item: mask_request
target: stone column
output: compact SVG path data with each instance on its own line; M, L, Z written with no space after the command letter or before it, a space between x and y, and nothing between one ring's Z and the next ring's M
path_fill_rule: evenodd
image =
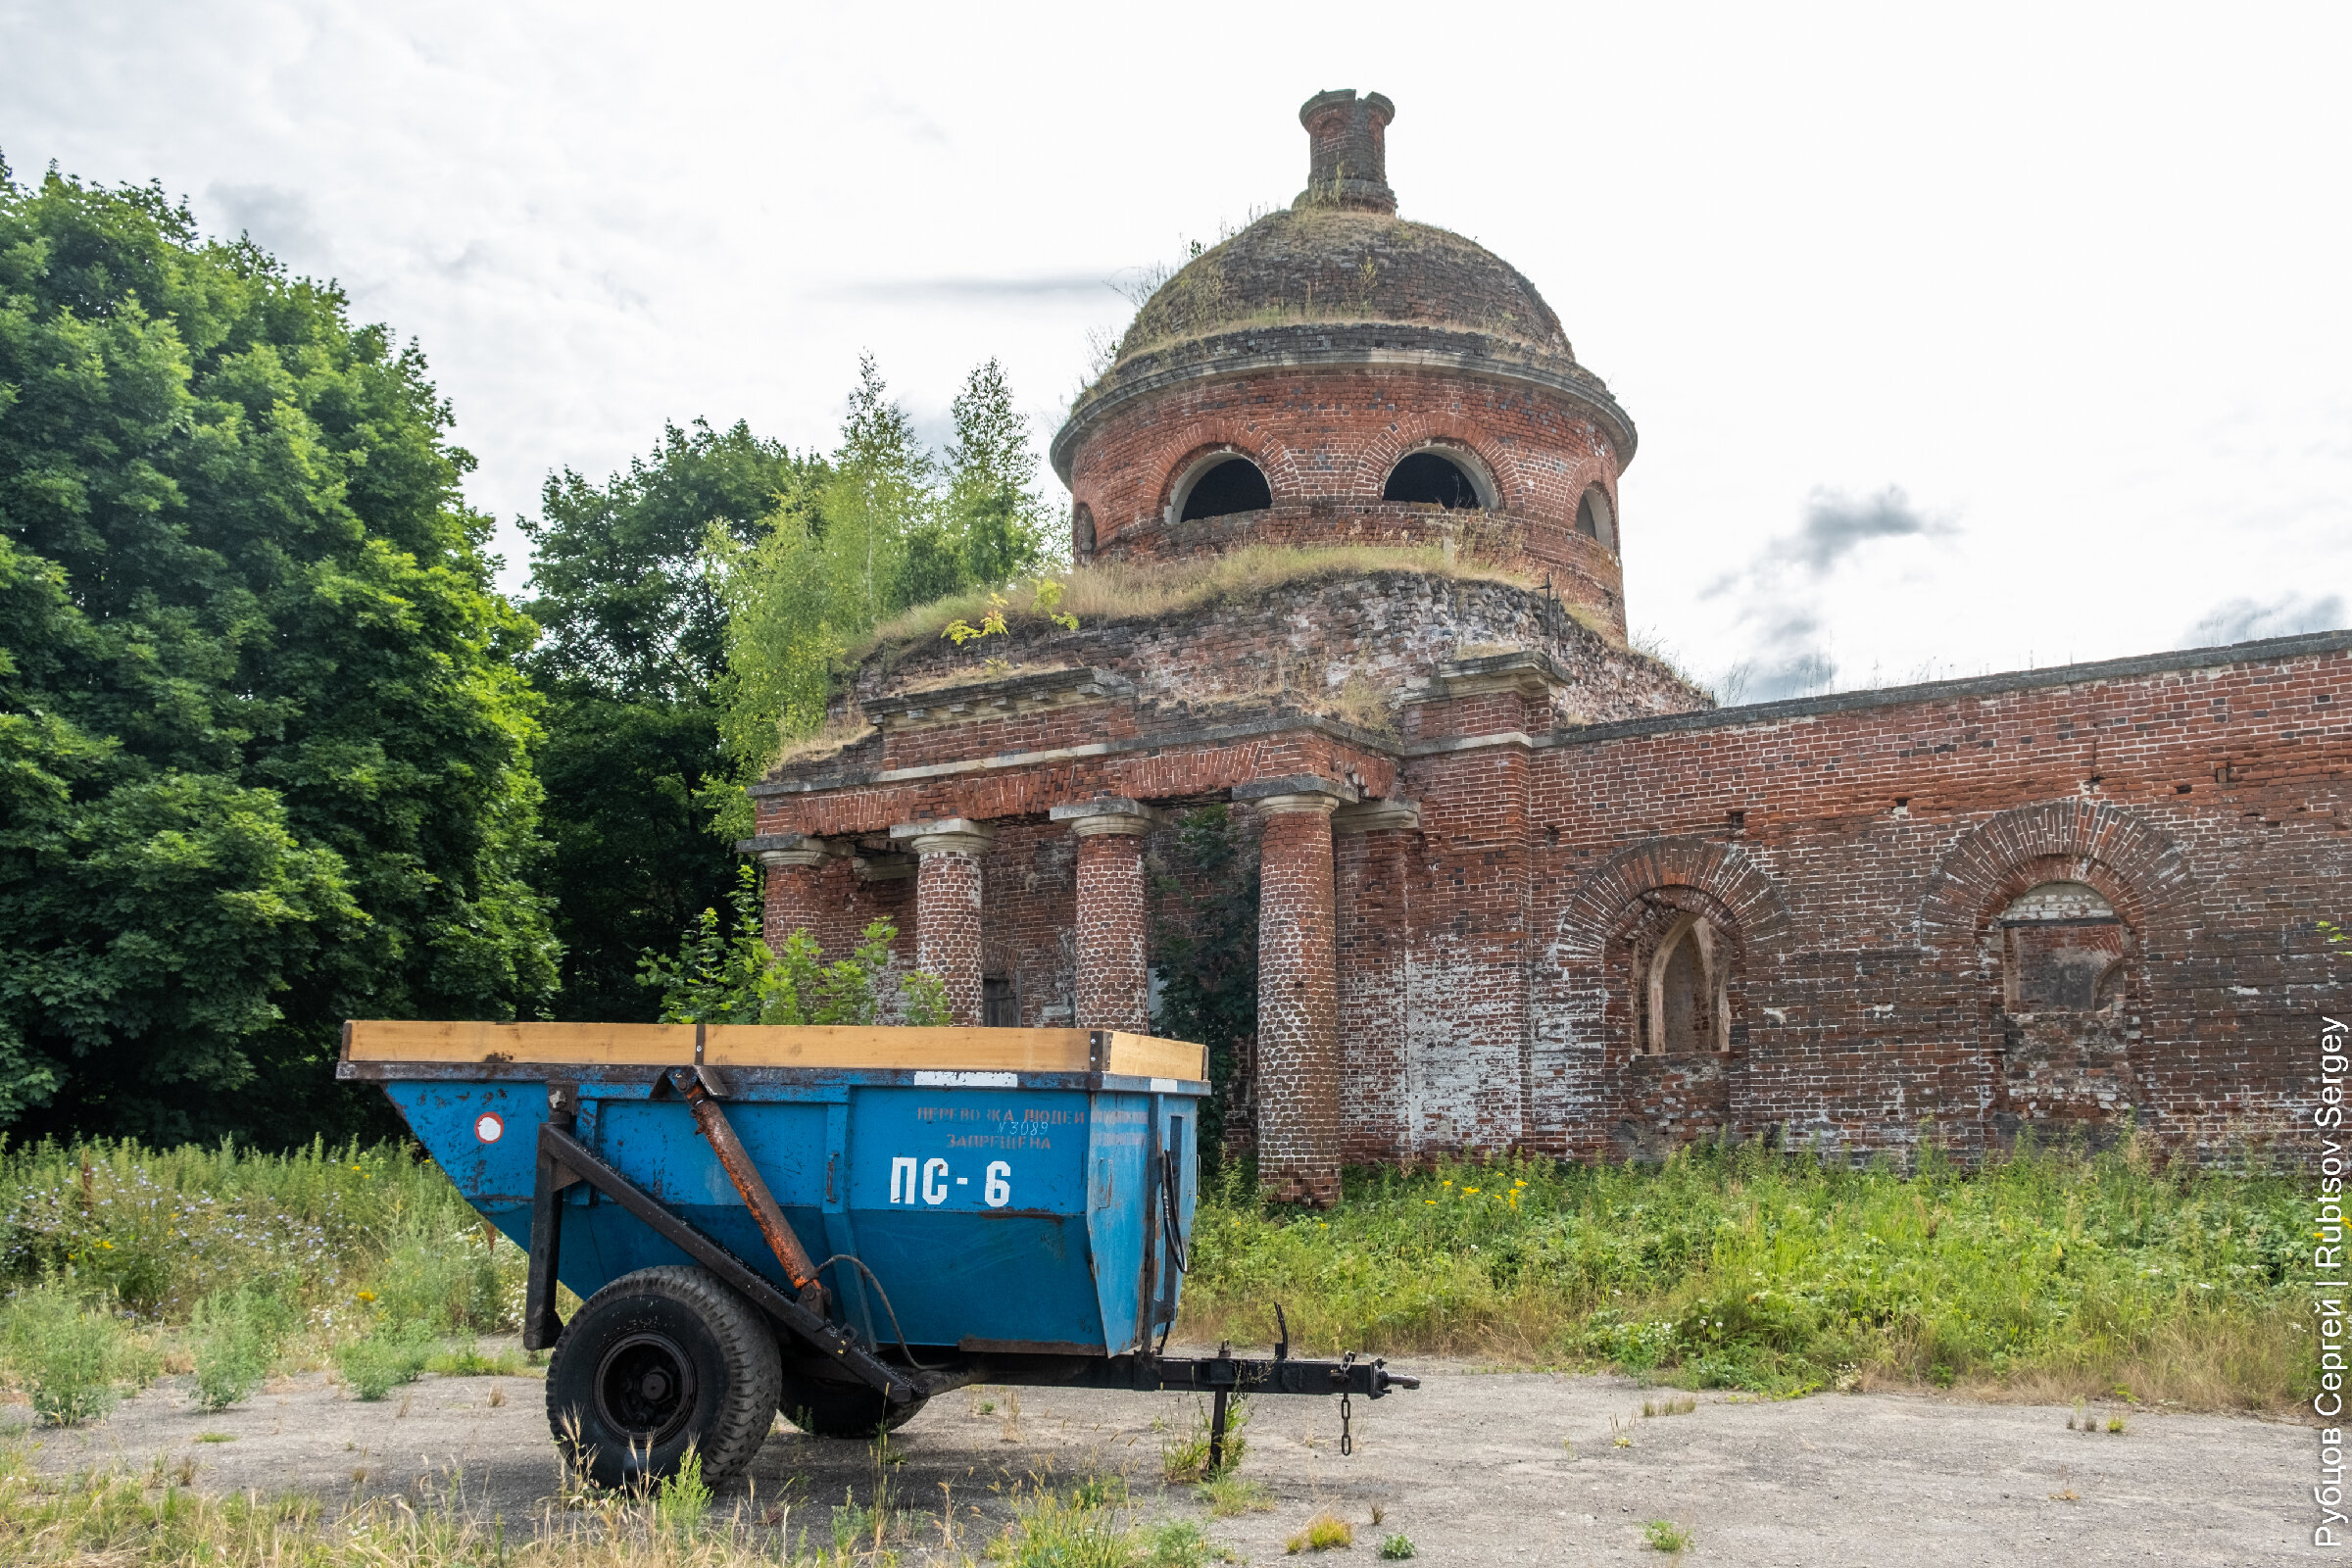
M1076 1027L1146 1032L1149 1028L1149 978L1146 954L1147 908L1141 839L1153 818L1150 808L1125 798L1101 798L1052 807L1052 819L1069 822L1077 836L1075 937L1076 979L1075 1019Z
M1335 781L1310 776L1269 780L1234 789L1235 800L1250 800L1266 814L1260 848L1259 992L1257 1038L1257 1143L1260 1188L1271 1200L1327 1206L1339 1198L1340 1151L1335 896L1332 812L1353 793Z
M952 1024L976 1027L983 1019L983 981L981 961L982 859L994 839L994 829L961 817L893 825L891 839L906 843L918 858L915 923L918 967L940 978L946 987Z
M780 953L793 931L806 929L817 941L820 904L820 879L823 863L835 853L822 839L797 834L776 834L746 841L738 847L754 851L765 872L762 928L763 938L771 951Z

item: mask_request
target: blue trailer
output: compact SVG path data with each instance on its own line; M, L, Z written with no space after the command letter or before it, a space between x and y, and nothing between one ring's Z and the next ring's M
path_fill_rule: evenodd
M524 1345L554 1351L547 1383L551 1426L580 1468L604 1485L670 1473L691 1448L714 1477L746 1466L780 1412L807 1432L865 1438L908 1420L931 1396L971 1382L1188 1390L1213 1395L1212 1445L1220 1445L1229 1397L1245 1393L1341 1396L1374 1397L1417 1382L1358 1356L1268 1359L1164 1355L1178 1304L1199 1183L1199 1110L1208 1092L1201 1047L1111 1031L360 1022L346 1024L340 1077L380 1083L415 1136L484 1218L528 1251ZM584 1301L567 1323L555 1311L558 1280Z

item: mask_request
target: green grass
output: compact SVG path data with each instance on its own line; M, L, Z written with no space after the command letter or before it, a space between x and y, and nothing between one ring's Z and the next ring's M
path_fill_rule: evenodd
M400 1146L313 1148L280 1156L217 1146L152 1151L131 1142L60 1146L48 1143L0 1151L0 1375L31 1395L43 1419L66 1425L103 1413L121 1394L166 1369L195 1372L199 1404L220 1409L244 1398L278 1365L335 1362L361 1374L368 1394L412 1378L438 1347L435 1337L509 1330L517 1322L524 1256L510 1241L492 1236L438 1169ZM507 1371L506 1362L473 1356L485 1370Z
M1838 1168L1751 1149L1683 1153L1662 1167L1560 1166L1539 1159L1453 1163L1422 1172L1351 1171L1340 1205L1325 1213L1259 1205L1237 1162L1202 1200L1185 1296L1186 1338L1266 1343L1281 1301L1303 1348L1472 1354L1524 1364L1612 1367L1671 1384L1790 1394L1817 1388L1935 1384L2053 1402L2117 1395L2202 1408L2287 1409L2312 1392L2309 1317L2285 1284L2304 1244L2294 1187L2277 1176L2156 1168L2135 1144L2098 1156L2032 1152L1965 1174L1930 1155L1921 1174ZM338 1364L363 1395L386 1391L423 1370L512 1373L520 1367L471 1348L472 1336L512 1329L518 1316L524 1255L487 1231L436 1167L396 1147L305 1150L288 1155L105 1143L0 1151L0 1368L49 1421L87 1420L163 1369L197 1372L200 1401L218 1407L245 1396L273 1366ZM1199 1419L1166 1456L1188 1471L1205 1461Z
M1652 1550L1670 1554L1681 1553L1691 1542L1691 1531L1669 1520L1651 1520L1642 1525L1644 1542Z
M1525 1363L1612 1367L1688 1387L1795 1394L1817 1388L1938 1382L1987 1394L2057 1400L2128 1388L2138 1397L2205 1408L2285 1409L2310 1394L2309 1318L2286 1284L2302 1247L2296 1191L2277 1176L2156 1169L2136 1145L2092 1158L2058 1151L2004 1158L1972 1175L1930 1156L1923 1174L1840 1168L1754 1150L1685 1152L1661 1167L1562 1167L1541 1159L1448 1163L1421 1173L1351 1171L1341 1203L1327 1213L1261 1205L1249 1197L1247 1170L1231 1167L1200 1210L1179 1333L1192 1340L1263 1343L1273 1338L1272 1303L1285 1304L1296 1339L1316 1349L1470 1354Z

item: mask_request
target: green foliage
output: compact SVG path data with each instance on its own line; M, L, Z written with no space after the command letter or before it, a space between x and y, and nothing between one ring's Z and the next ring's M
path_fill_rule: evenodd
M919 971L909 972L894 988L890 975L897 930L887 919L870 922L851 956L826 964L813 938L805 930L791 933L780 956L762 940L759 875L753 867L742 866L730 901L732 921L724 924L716 908L706 908L685 933L674 957L649 951L640 956L640 984L661 993L661 1022L799 1025L869 1025L891 1010L911 1025L942 1025L950 1020L943 981Z
M17 1291L0 1309L0 1351L12 1373L24 1385L37 1417L55 1426L71 1426L105 1415L118 1402L120 1382L144 1380L153 1373L121 1319L111 1312L86 1308L74 1292L53 1281Z
M904 410L893 401L873 360L863 357L839 444L824 466L810 466L786 491L755 542L713 528L708 536L710 562L728 614L728 673L721 685L723 741L740 782L762 773L788 738L814 733L824 722L835 660L883 618L974 585L1001 585L1056 562L1049 510L1035 488L1035 457L1001 368L994 360L974 370L954 405L956 435L943 463L924 450ZM720 832L730 836L750 830L749 804L736 789L712 792Z
M559 1018L652 1022L652 1000L634 982L637 956L724 896L732 858L710 836L698 793L728 772L713 687L725 671L726 610L703 557L706 535L714 530L739 545L751 543L781 497L822 481L825 465L756 437L740 422L722 433L698 420L689 431L670 426L654 452L599 485L570 469L547 480L539 517L519 520L534 550L528 612L545 630L527 664L546 701L539 767L553 851L543 885L557 900L556 929L565 948Z
M690 1447L681 1465L659 1481L653 1492L651 1510L655 1532L680 1542L690 1540L700 1532L714 1495L704 1477L701 1454Z
M403 1323L388 1321L366 1337L340 1345L333 1353L338 1370L359 1400L371 1402L383 1399L393 1388L413 1382L421 1375L433 1353L432 1334L426 1324L413 1320Z
M1089 1504L1076 1493L1065 1494L1041 1486L1016 1501L1016 1521L989 1545L987 1558L1007 1568L1136 1568L1145 1558L1147 1543L1144 1533L1124 1523L1115 1507Z
M158 1152L127 1142L64 1147L43 1144L0 1152L0 1283L23 1288L53 1277L81 1298L113 1303L144 1320L185 1323L206 1298L243 1291L272 1297L316 1329L335 1336L381 1317L419 1318L437 1327L490 1332L517 1322L524 1254L512 1242L487 1238L477 1217L439 1170L403 1146L327 1148L322 1142L288 1155L192 1146Z
M210 1410L223 1409L246 1398L268 1376L283 1341L297 1326L295 1313L273 1294L242 1289L213 1294L200 1301L190 1323L194 1333L194 1368L199 1405Z
M1235 1560L1233 1554L1209 1539L1197 1521L1186 1519L1168 1519L1146 1527L1142 1533L1140 1556L1147 1568L1204 1568L1207 1563Z
M557 949L529 877L538 854L538 788L527 763L535 702L515 666L532 627L490 589L489 520L464 507L458 487L472 459L447 440L450 417L416 350L350 320L339 291L287 273L258 247L200 240L191 215L153 186L103 190L55 175L26 187L0 173L0 1127L121 1132L173 1140L238 1129L388 1126L377 1096L335 1086L330 1063L345 1016L515 1016L552 989Z
M1794 1394L1873 1366L1898 1378L2098 1377L2101 1367L2150 1366L2196 1402L2273 1404L2308 1393L2308 1357L2295 1354L2291 1285L2304 1245L2292 1186L2274 1177L2149 1168L2134 1147L2098 1155L2026 1152L1966 1175L1930 1159L1921 1175L1836 1167L1754 1149L1682 1153L1661 1168L1558 1166L1543 1159L1445 1163L1428 1173L1352 1172L1342 1203L1324 1214L1262 1206L1238 1180L1213 1187L1198 1212L1184 1301L1186 1338L1270 1338L1270 1301L1284 1301L1296 1335L1310 1345L1376 1349L1494 1349L1669 1375L1688 1385Z
M1667 1520L1650 1520L1642 1526L1644 1542L1651 1549L1668 1554L1680 1553L1691 1543L1692 1535L1691 1530Z
M1394 1533L1385 1538L1381 1545L1379 1555L1384 1560L1405 1560L1417 1556L1417 1550L1408 1538L1400 1533Z
M1163 1476L1171 1483L1212 1484L1233 1476L1248 1452L1247 1427L1250 1419L1250 1398L1245 1395L1230 1398L1226 1428L1218 1466L1212 1470L1209 1463L1211 1405L1196 1397L1188 1428L1183 1435L1163 1440L1161 1452Z
M1161 1036L1206 1046L1212 1093L1201 1108L1200 1149L1212 1171L1223 1145L1224 1116L1242 1048L1254 1037L1257 1024L1258 876L1256 845L1223 804L1194 809L1179 818L1168 871L1157 879L1152 943L1161 989L1153 1031Z
M1300 1533L1290 1538L1286 1544L1288 1554L1352 1547L1355 1530L1351 1524L1326 1509L1319 1512L1309 1520Z

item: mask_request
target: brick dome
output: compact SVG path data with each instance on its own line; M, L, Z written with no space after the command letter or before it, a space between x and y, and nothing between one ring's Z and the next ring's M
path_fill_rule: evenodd
M1251 545L1434 544L1518 558L1532 575L1624 628L1616 482L1638 444L1634 424L1598 377L1578 364L1558 318L1522 272L1465 236L1399 218L1385 173L1385 131L1396 111L1385 97L1347 90L1317 94L1299 111L1310 139L1310 177L1296 201L1192 260L1144 302L1107 369L1078 397L1050 453L1071 494L1075 558L1156 561Z
M1118 363L1225 330L1284 324L1391 323L1446 327L1485 334L1574 366L1571 347L1556 316L1525 276L1481 245L1447 230L1380 213L1302 198L1300 205L1266 216L1184 267L1148 299L1121 341Z

